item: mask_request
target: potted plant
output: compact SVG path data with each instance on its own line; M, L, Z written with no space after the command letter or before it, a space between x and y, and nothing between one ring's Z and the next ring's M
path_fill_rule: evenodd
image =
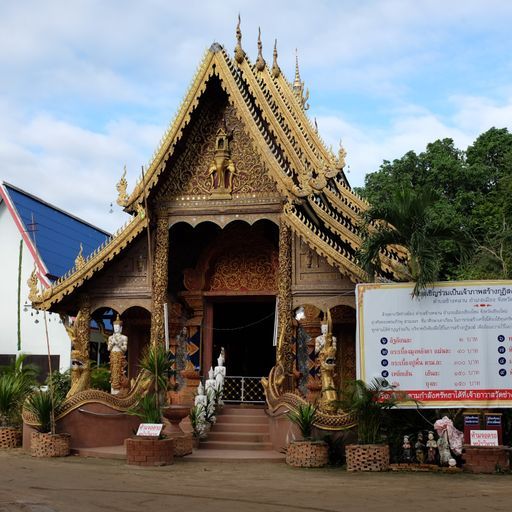
M383 428L386 418L386 412L395 406L400 400L400 396L386 380L381 378L375 378L369 384L361 380L356 380L348 384L345 390L340 404L345 411L353 413L357 421L358 445L346 445L347 471L385 471L389 469L389 446L386 442L386 438L383 434Z
M127 464L131 465L148 466L160 466L173 464L174 452L174 440L161 433L159 436L141 436L135 435L125 440ZM156 393L150 393L140 398L136 405L127 411L127 413L137 416L141 419L141 423L156 424L163 424L162 412Z
M48 390L38 390L29 395L24 405L26 409L36 417L37 421L36 431L31 434L31 455L35 457L57 457L70 455L70 435L66 433L56 433L56 427L55 416L64 398L58 393L53 393L51 388Z
M35 380L36 370L30 365L23 365L25 358L24 354L20 354L12 365L4 369L0 375L0 448L14 448L21 445L21 411L23 403L35 384Z
M205 437L205 409L203 405L197 404L190 409L189 415L189 419L192 427L193 443L194 448L199 448L199 443L201 438Z
M162 344L147 345L143 353L139 363L140 368L153 378L153 388L149 393L141 397L135 406L128 410L128 414L136 415L141 419L141 423L158 424L163 424L164 411L169 408L167 392L169 385L169 378L173 374L172 365L172 357ZM175 452L175 440L160 433L159 437L139 436L135 435L125 440L127 459L128 464L147 466L154 466L169 465L173 463Z
M328 461L328 445L325 441L319 440L313 440L312 436L313 428L316 417L317 407L311 404L300 404L296 411L290 411L287 416L292 422L298 426L302 436L302 440L295 440L290 443L287 448L286 459L287 464L297 467L321 467L326 465Z

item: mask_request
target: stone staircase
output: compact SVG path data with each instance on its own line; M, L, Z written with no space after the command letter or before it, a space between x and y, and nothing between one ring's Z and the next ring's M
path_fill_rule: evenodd
M272 451L268 421L264 408L256 406L249 407L225 405L217 416L217 421L209 433L207 440L201 442L199 448L209 450L261 450Z

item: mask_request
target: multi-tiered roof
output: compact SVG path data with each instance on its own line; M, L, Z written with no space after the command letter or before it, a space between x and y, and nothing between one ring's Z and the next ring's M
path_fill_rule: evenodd
M304 89L297 63L294 83L287 82L278 65L276 44L274 48L272 67L263 58L260 36L258 40L258 55L255 63L251 63L242 47L240 26L237 26L237 46L232 57L216 42L207 50L176 116L167 129L145 172L144 178L137 183L131 194L127 194L124 178L118 187L120 191L120 204L136 217L94 253L46 292L40 306L49 307L74 290L112 259L147 227L147 220L142 212L144 201L158 185L161 176L172 161L174 152L212 79L216 76L234 109L238 118L242 120L265 169L273 181L284 202L283 217L295 233L310 247L354 282L366 280L365 272L357 265L356 254L362 243L359 227L361 214L367 207L367 203L352 191L344 174L345 152L341 146L337 155L327 148L306 114L308 94ZM382 254L384 277L393 278L393 263L404 259L404 253L398 250Z

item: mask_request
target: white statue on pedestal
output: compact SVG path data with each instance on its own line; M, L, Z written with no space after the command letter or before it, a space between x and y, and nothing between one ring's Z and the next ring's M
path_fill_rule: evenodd
M128 345L128 337L122 334L122 322L118 314L116 321L113 322L114 333L108 338L108 343L107 347L110 353L111 389L111 393L115 395L119 393L123 387L126 377L125 373L126 361L125 355Z
M325 344L326 340L326 335L328 332L328 323L324 321L321 324L321 330L322 334L315 339L315 355L318 355L323 348ZM334 348L336 351L337 341L336 337L332 336L332 345Z
M214 370L214 376L216 384L215 385L217 392L218 405L223 405L222 398L222 394L224 386L224 382L226 375L226 368L224 365L225 360L224 357L224 349L222 346L220 354L217 360L217 365Z

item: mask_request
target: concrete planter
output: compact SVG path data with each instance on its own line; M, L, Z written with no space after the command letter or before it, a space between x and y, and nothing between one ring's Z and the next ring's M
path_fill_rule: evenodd
M315 467L324 467L328 462L328 445L323 441L293 441L287 446L286 463L291 466L308 468Z
M70 443L71 435L65 433L57 434L34 432L31 433L31 455L34 457L59 457L68 456L70 453Z
M146 466L161 466L173 464L174 452L174 440L170 438L162 439L151 437L141 437L135 436L125 440L127 464L131 465Z
M383 445L370 444L366 445L347 445L346 449L347 471L372 471L377 472L389 470L390 456L388 445Z

